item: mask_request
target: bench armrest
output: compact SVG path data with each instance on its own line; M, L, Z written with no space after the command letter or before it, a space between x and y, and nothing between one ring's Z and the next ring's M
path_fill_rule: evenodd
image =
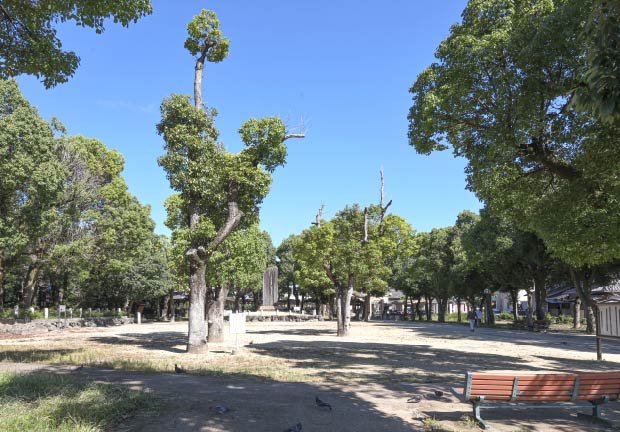
M451 387L450 391L451 391L452 394L461 400L465 400L464 389L464 388Z

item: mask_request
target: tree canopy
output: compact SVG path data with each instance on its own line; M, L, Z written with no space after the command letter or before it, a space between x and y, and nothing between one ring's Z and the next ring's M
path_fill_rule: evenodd
M595 266L620 257L620 206L620 181L617 174L620 158L617 126L599 120L588 112L572 108L571 96L589 66L586 60L589 45L583 38L584 24L593 12L594 2L577 0L498 1L471 0L465 9L462 22L452 27L449 37L441 43L436 53L437 61L421 73L411 88L413 103L409 115L409 142L418 152L424 154L452 147L454 155L466 157L468 187L494 211L512 219L522 230L534 232L542 239L556 257L576 267Z
M33 75L41 79L46 89L67 81L73 76L81 60L75 52L63 50L62 43L57 36L55 24L73 21L77 26L93 28L97 34L104 32L106 20L111 19L114 23L118 23L125 27L152 12L150 0L91 1L85 0L51 0L39 1L5 0L0 6L0 77L5 79L23 74Z

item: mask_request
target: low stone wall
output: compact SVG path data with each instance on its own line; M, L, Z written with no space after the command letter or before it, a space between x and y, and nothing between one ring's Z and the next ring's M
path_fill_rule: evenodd
M116 326L133 323L135 319L127 317L99 317L97 318L78 318L58 319L38 319L27 321L23 319L12 319L14 320L3 319L0 323L0 332L6 332L14 334L33 334L44 333L50 331L61 330L68 327L99 327Z
M318 315L285 314L277 314L279 315L272 314L268 315L262 314L246 314L246 322L270 322L283 321L294 322L317 321L323 321L323 317ZM227 315L224 319L228 319Z

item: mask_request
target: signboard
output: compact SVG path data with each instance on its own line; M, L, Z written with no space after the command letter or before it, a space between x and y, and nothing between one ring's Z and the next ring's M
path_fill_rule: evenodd
M245 313L230 313L230 334L244 334L246 331L246 317Z
M66 305L59 305L59 313L64 312L66 313Z
M600 322L600 336L615 337L620 337L620 303L599 303L598 305Z

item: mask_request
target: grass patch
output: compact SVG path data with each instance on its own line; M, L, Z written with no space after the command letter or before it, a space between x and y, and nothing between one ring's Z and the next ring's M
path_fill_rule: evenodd
M4 432L25 431L38 432L59 431L86 432L107 430L112 426L140 410L148 409L154 407L154 397L148 393L131 390L121 386L99 383L82 383L71 377L47 373L16 374L12 373L0 373L0 423Z
M65 344L59 344L57 349L10 345L0 346L0 361L20 363L39 363L57 365L81 365L147 373L174 372L174 365L179 364L190 374L209 376L235 376L242 378L266 379L283 382L311 382L320 380L303 370L295 369L285 362L248 353L232 356L228 353L211 353L207 355L163 354L153 351L124 350L120 347L103 344L80 344L76 341L73 349L67 349Z

